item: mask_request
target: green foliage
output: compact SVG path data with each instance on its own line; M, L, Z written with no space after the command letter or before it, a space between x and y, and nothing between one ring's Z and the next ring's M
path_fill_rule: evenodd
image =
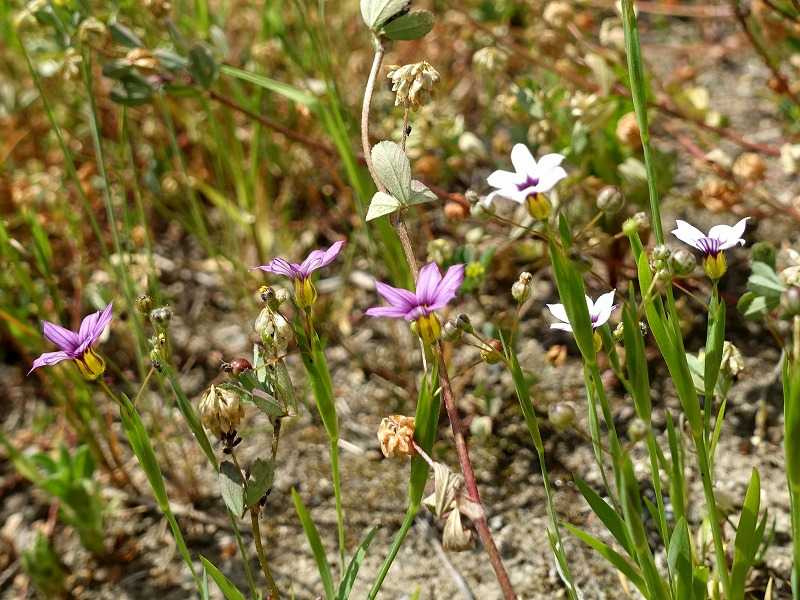
M51 544L49 539L42 532L37 532L33 545L29 548L23 551L20 558L22 569L29 578L42 599L51 599L63 597L66 593L65 580L65 573L56 551Z

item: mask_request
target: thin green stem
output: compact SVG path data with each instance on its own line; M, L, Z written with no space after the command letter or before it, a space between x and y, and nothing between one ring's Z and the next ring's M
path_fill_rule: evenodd
M730 593L730 578L728 570L721 526L721 521L714 494L713 479L710 470L710 462L708 450L704 437L698 438L695 435L694 440L698 457L698 464L701 474L708 518L710 522L715 551L717 574L722 584L724 598L728 598Z
M346 545L344 523L344 515L342 501L341 482L339 464L339 454L338 439L330 438L330 455L332 476L336 510L340 565L341 573L344 573L345 565L345 547Z
M419 505L410 505L407 510L403 521L400 528L396 534L387 556L382 564L368 595L368 600L374 600L378 594L389 571L404 541L406 536L416 517L419 511Z

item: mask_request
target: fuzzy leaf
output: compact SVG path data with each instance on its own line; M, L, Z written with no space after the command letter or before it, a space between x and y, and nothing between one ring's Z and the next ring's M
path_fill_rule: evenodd
M219 479L220 491L227 508L234 514L238 516L243 514L245 505L244 498L244 482L240 472L232 462L227 461L220 464Z
M382 141L374 146L371 152L373 164L379 178L389 193L403 204L408 204L411 197L411 171L409 159L398 143L387 141Z
M388 22L383 29L383 33L389 38L393 40L413 40L421 38L431 31L434 21L434 17L429 11L423 10L419 10L401 16Z
M376 192L371 201L366 217L366 221L369 221L395 212L402 206L399 200L390 194L378 191Z
M410 0L361 0L360 5L362 17L366 25L374 31L379 30L381 26L390 19L406 9L410 3Z
M218 66L211 53L203 44L195 44L190 50L188 55L189 59L188 70L194 80L198 82L203 88L209 88L216 78L218 74Z
M425 184L418 180L412 180L411 185L411 196L409 204L419 204L437 200L436 194L425 185Z
M274 463L270 460L259 459L255 460L252 467L250 478L247 483L245 501L248 508L255 506L271 487L274 481Z

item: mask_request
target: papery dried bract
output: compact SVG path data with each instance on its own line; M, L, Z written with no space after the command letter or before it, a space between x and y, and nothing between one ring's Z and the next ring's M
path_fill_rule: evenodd
M410 458L416 453L414 446L415 418L401 415L394 415L389 417L382 419L377 434L384 457L391 458L399 457Z

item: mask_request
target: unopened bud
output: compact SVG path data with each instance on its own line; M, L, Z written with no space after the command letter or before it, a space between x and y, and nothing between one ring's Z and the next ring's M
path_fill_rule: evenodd
M273 288L269 286L261 286L258 291L259 297L262 302L268 306L271 310L276 311L286 300L287 302L289 296L287 291L282 288Z
M574 422L576 417L574 409L570 403L564 402L558 402L548 406L548 419L553 426L558 430L564 430L571 426Z
M599 192L596 202L597 208L607 214L616 214L622 209L625 203L625 199L620 189L615 186L606 186Z
M784 290L784 291L781 295L780 304L785 316L792 317L800 315L800 287L792 286Z
M416 453L414 446L415 418L399 415L394 415L381 420L377 434L378 439L380 443L382 453L388 458L393 458L397 457L410 458Z
M259 336L263 344L272 356L279 356L285 353L289 343L293 337L294 333L291 325L283 315L274 311L268 307L264 307L254 323L254 329Z
M625 235L629 236L642 231L649 227L649 220L645 212L638 212L631 217L625 220L622 226L622 230Z
M519 275L518 280L512 285L511 292L512 297L520 304L524 303L531 295L532 285L532 275L528 272L524 272Z
M147 315L152 309L152 298L146 294L138 296L135 302L135 306L138 312L143 315Z
M463 332L457 325L454 321L450 320L451 321L447 321L443 327L442 334L442 338L446 341L451 342L455 342L461 339Z
M495 364L501 361L503 357L503 346L500 340L494 339L488 341L488 346L480 350L481 359L488 364Z
M669 247L663 244L655 246L652 251L651 256L654 261L664 261L669 259L671 255L671 251Z
M675 251L670 258L670 265L675 275L681 277L689 275L695 270L697 263L695 255L687 249L682 248Z
M465 333L473 333L474 331L472 324L468 315L464 313L460 313L456 318L455 323L458 328Z
M656 284L660 286L665 286L669 285L672 279L672 274L668 268L662 268L655 272L655 276Z
M150 313L150 319L152 323L160 325L165 325L169 323L172 317L172 310L168 306L164 306L152 310Z
M632 442L637 442L643 439L648 434L648 426L643 420L637 417L631 420L627 428L628 437Z

